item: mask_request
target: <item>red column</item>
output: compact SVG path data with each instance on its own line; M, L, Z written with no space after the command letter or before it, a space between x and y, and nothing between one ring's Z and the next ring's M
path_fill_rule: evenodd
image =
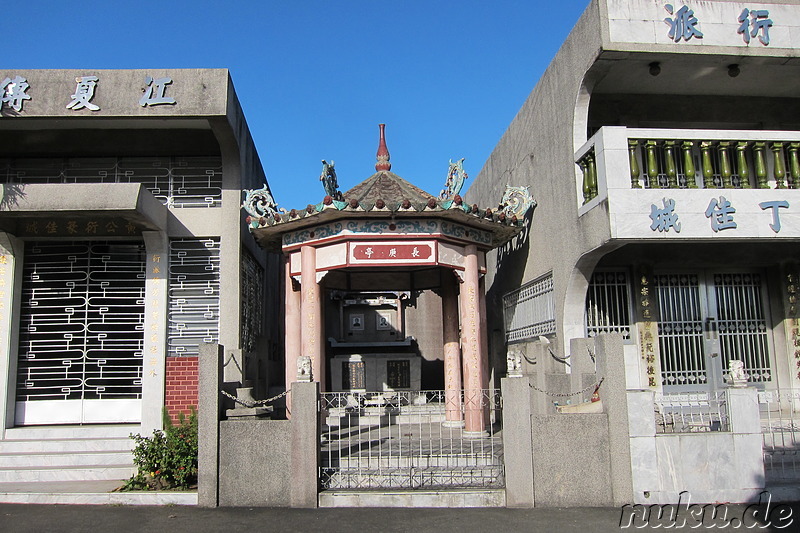
M483 412L483 385L485 381L484 368L486 356L481 339L481 319L480 290L478 260L478 253L476 245L467 245L465 249L465 264L464 281L461 288L463 346L462 347L464 375L465 421L465 433L482 433L485 428L485 424Z
M445 394L446 416L443 425L447 427L463 427L461 392L462 387L461 378L461 355L459 333L459 327L460 317L456 276L449 272L444 275L443 284L441 289L442 307L443 335L445 386Z
M285 381L287 390L291 389L291 383L296 382L297 370L297 360L301 351L301 292L295 289L296 282L291 277L291 258L287 256L285 262L285 274L284 278L285 296ZM287 417L290 417L291 409L291 394L286 396Z
M316 249L312 246L301 246L301 331L302 355L310 356L312 364L312 376L314 381L320 382L320 389L325 391L324 363L323 359L321 290L316 278Z

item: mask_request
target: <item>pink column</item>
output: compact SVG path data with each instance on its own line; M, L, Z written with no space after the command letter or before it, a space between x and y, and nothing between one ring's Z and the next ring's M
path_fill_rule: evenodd
M301 331L302 355L310 356L312 364L312 380L320 382L320 389L324 391L324 370L322 336L321 290L316 279L316 249L312 246L301 246Z
M459 333L460 314L459 310L458 295L456 288L456 278L452 272L444 273L443 284L441 288L445 384L446 419L443 425L447 427L463 427L461 393L462 386L461 379L461 357Z
M482 391L485 380L484 373L484 365L485 353L481 339L480 288L478 262L478 253L476 245L467 245L465 249L465 264L464 281L461 288L463 346L462 347L464 375L465 419L465 433L481 434L485 428L483 412Z
M285 355L285 382L288 391L292 384L296 380L297 372L297 360L301 351L301 293L298 284L292 279L290 266L291 260L288 255L285 260L284 288L285 292L285 343L284 347ZM286 396L287 417L291 417L291 394Z

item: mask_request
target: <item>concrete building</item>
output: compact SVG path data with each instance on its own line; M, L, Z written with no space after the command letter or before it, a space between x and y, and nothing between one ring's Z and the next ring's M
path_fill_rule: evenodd
M3 459L0 482L128 478L132 470L129 433L149 434L161 427L164 408L174 418L197 404L198 345L218 341L228 347L225 375L232 381L242 380L244 371L268 384L272 372L282 381L277 355L281 336L268 312L279 297L279 265L256 246L242 224L241 189L265 186L265 176L227 70L42 70L3 72L0 130L0 374L0 455Z
M624 434L623 442L608 455L612 477L630 475L632 494L613 496L641 502L677 501L680 491L690 491L697 501L746 501L762 490L795 487L800 475L796 408L800 382L800 333L796 304L800 254L800 100L793 88L800 77L800 7L797 2L751 4L725 1L667 2L648 0L596 0L591 2L466 193L470 201L482 203L498 196L507 184L527 185L538 203L531 230L489 256L486 287L495 361L508 349L523 354L524 375L531 380L533 416L553 414L553 403L581 403L579 391L597 380L592 339L606 333L622 336L621 352L607 355L625 377L616 386L627 392L621 400L625 422L609 435ZM560 426L548 439L569 452L578 435ZM745 388L730 388L729 370L742 362ZM612 386L607 375L599 391L604 404ZM547 480L541 478L534 491L546 498ZM579 503L556 485L553 490L571 504ZM542 436L533 431L534 463Z

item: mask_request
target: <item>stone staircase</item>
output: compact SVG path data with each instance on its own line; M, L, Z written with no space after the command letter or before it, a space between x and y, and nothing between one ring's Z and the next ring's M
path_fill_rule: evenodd
M0 440L0 493L4 484L25 483L50 483L84 481L119 481L120 485L134 473L131 450L135 444L128 435L139 432L139 425L98 425L94 426L33 426L6 429L4 440Z

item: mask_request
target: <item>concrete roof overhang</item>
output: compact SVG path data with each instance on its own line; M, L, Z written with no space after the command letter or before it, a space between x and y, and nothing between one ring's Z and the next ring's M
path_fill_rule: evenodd
M742 54L718 53L709 53L701 47L694 47L690 53L668 53L660 51L634 51L604 50L585 74L585 83L591 87L591 92L598 94L678 94L687 95L796 97L796 88L800 82L800 57L753 55L744 50ZM729 65L738 65L739 73L734 77L729 76ZM649 68L652 63L659 63L659 75L652 75Z
M148 230L166 230L169 213L168 209L141 184L136 183L90 184L59 184L2 184L2 200L0 204L0 230L16 235L28 237L40 237L82 236L82 231L71 231L63 224L57 223L66 219L76 222L78 228L86 228L88 223L95 222L100 232L88 231L93 236L121 237L129 234L126 229L118 226L118 222L131 223L136 229L136 233ZM117 224L112 233L99 229L106 224ZM45 226L49 222L56 222L55 231L48 231ZM31 223L35 223L36 231L27 229Z

